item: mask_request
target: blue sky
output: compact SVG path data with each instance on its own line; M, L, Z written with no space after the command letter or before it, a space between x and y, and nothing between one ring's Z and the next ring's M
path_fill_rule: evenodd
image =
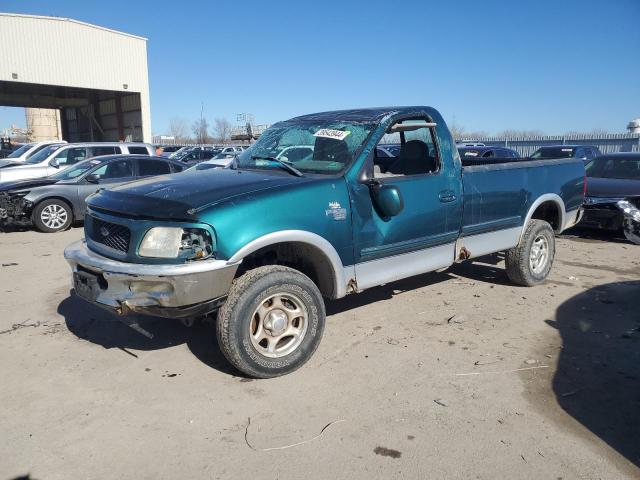
M147 37L153 133L166 133L171 117L183 117L190 122L199 117L201 101L210 123L216 117L226 117L234 123L236 113L253 112L258 123L267 123L314 111L366 106L427 104L438 108L449 123L453 120L468 131L499 132L506 129L535 129L550 134L597 129L622 132L630 119L640 116L640 0L435 1L277 1L235 1L143 2L112 0L108 2L2 0L0 11L68 17ZM12 122L25 124L21 110L0 107L0 129Z

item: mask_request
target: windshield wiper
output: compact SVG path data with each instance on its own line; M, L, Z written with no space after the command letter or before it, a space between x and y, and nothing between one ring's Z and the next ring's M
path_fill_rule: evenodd
M303 173L297 169L289 162L284 161L275 157L267 156L260 156L256 155L251 157L252 160L266 160L275 162L292 174L299 177L304 177Z

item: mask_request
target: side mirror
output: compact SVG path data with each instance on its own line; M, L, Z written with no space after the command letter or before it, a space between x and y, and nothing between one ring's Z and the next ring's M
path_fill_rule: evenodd
M100 178L98 175L94 174L90 174L86 176L85 179L88 183L92 183L97 184L99 183Z
M55 158L54 158L50 160L49 165L50 166L55 168L59 168L59 164L57 159Z
M370 193L374 207L383 218L389 218L397 215L404 209L404 203L402 195L400 191L396 186L383 184L374 181L369 183Z

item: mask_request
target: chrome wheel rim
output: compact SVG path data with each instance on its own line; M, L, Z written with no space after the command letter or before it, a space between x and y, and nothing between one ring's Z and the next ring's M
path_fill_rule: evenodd
M263 356L271 358L279 358L290 354L298 348L306 335L308 324L308 315L307 310L302 301L297 296L287 293L277 293L263 300L253 313L249 327L249 333L253 347Z
M60 205L56 204L47 205L41 212L40 217L43 224L48 228L54 229L58 229L65 225L68 219L68 214L66 209Z
M549 244L547 238L543 235L539 235L534 240L531 247L530 256L530 267L533 273L539 273L543 271L547 264L549 257Z

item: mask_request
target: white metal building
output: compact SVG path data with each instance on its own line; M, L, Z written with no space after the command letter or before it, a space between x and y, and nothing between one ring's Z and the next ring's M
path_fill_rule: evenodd
M141 37L66 18L0 13L0 105L10 106L60 109L62 137L69 141L103 141L134 140L151 141L151 132L146 39Z

